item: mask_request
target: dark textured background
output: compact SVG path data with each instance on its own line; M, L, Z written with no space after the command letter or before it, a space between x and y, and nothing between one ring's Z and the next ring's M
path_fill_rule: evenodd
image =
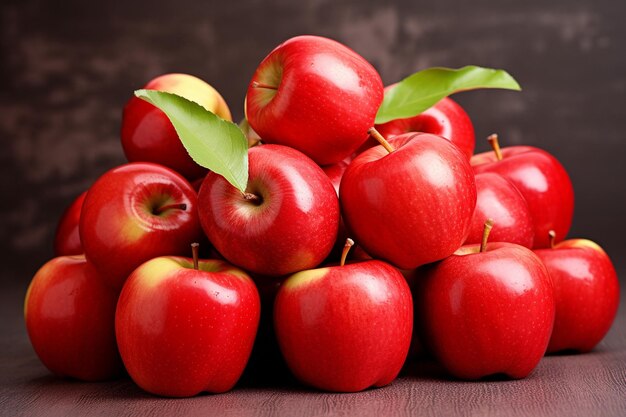
M214 85L225 97L236 117L241 117L245 87L260 60L276 45L291 36L305 33L325 35L346 43L374 64L386 83L394 82L416 70L435 65L455 67L471 64L505 68L523 85L523 93L496 91L470 92L455 96L475 122L479 150L487 149L482 138L496 130L505 144L529 144L544 148L555 154L569 171L576 191L576 213L570 236L588 236L603 245L621 269L625 266L626 150L626 2L614 0L444 1L280 1L162 2L4 1L0 7L0 94L1 180L4 202L0 206L2 284L25 286L38 267L52 256L52 240L56 223L65 206L100 174L124 160L118 136L122 106L134 89L160 73L177 71L194 74Z

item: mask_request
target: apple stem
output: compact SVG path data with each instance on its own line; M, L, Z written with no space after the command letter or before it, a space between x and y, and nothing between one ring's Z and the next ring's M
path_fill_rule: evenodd
M556 233L554 230L550 230L548 233L548 234L550 238L550 246L553 250L555 247Z
M251 84L252 87L255 88L263 88L267 89L278 90L278 87L263 83L255 81L254 80Z
M347 238L343 249L340 262L340 266L344 266L348 254L351 248L354 244L354 242L351 238Z
M487 219L484 226L482 239L480 247L480 252L485 252L487 249L487 243L489 235L492 229L494 223L493 219L489 218L490 219Z
M199 259L199 243L195 242L191 244L192 252L193 264L194 270L198 270L199 268L198 257Z
M243 194L243 198L246 200L251 202L255 204L260 204L261 202L261 198L257 195L253 193L247 193L247 192Z
M153 211L155 215L159 215L165 212L166 211L173 209L183 210L183 211L187 209L187 205L184 203L176 203L174 204L170 204L158 207L156 207Z
M392 153L395 149L374 127L372 127L368 130L368 134L374 137L388 152L388 153Z
M499 143L498 139L498 135L494 133L494 134L489 135L487 139L489 142L495 154L498 161L502 161L503 157Z

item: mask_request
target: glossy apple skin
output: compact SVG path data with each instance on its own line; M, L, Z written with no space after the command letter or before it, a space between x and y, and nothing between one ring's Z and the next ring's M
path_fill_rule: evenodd
M315 36L298 36L288 40L277 47L263 60L255 72L247 90L246 113L249 123L265 143L272 143L290 146L304 153L320 165L332 164L340 161L354 152L368 137L368 129L374 125L374 119L383 98L383 86L380 76L368 62L355 52L334 40ZM270 84L278 89L254 88L254 83Z
M566 237L572 222L574 206L574 194L571 181L564 167L550 154L543 150L528 146L510 146L502 149L503 159L497 162L494 152L485 152L472 157L471 163L476 173L491 172L499 174L516 186L527 202L533 218L534 228L534 235L533 248L545 248L550 246L549 231L555 230L557 243Z
M205 175L207 170L194 162L188 154L181 142L173 126L166 115L161 110L139 98L133 96L126 104L123 111L121 134L121 140L125 155L130 162L152 162L167 166L184 176L191 181ZM231 121L231 114L226 103L222 97L212 86L200 79L191 75L174 73L162 75L151 80L142 88L152 90L157 90L176 94L195 102L224 119Z
M129 278L120 295L115 318L116 332L121 355L130 376L143 390L157 395L175 397L190 397L202 392L219 393L228 391L236 384L244 369L251 352L259 321L260 309L259 295L254 284L246 273L222 261L208 260L199 262L199 270L194 270L191 258L161 257L148 261L137 268Z
M280 145L261 145L249 149L249 178L247 191L261 198L260 203L248 200L222 177L211 172L207 175L198 194L200 222L207 236L218 251L230 262L254 273L273 276L285 275L319 265L329 253L336 239L340 215L337 195L330 181L321 168L299 151Z
M109 282L115 289L121 290L124 282L133 270L147 260L164 255L180 255L189 253L190 244L199 241L202 235L197 212L197 195L189 183L182 176L167 168L153 163L130 163L111 169L100 177L92 186L85 197L80 220L80 234L86 257L96 268L103 278ZM168 204L185 204L185 209L170 209L156 215L155 210Z
M54 374L86 381L99 381L111 379L122 374L123 368L116 344L114 325L117 293L104 282L87 262L83 255L58 257L51 260L38 270L30 284L25 298L24 311L26 326L33 348L44 365Z
M80 239L79 230L79 221L83 202L86 195L86 191L78 196L65 210L60 219L55 233L54 244L54 252L56 256L78 255L84 253Z
M341 392L357 392L373 386L386 386L396 378L406 358L411 340L413 317L413 308L410 290L402 274L392 266L380 261L365 262L305 271L292 275L280 288L275 302L274 319L277 336L281 350L292 372L303 383L323 390Z
M504 374L512 378L524 378L532 372L546 351L554 323L555 305L551 280L543 263L531 250L516 244L496 242L488 244L486 252L480 254L478 245L463 246L453 255L440 262L426 268L415 295L415 304L419 311L422 339L432 353L450 374L460 379L476 379L494 374ZM461 255L462 251L469 251L469 254Z
M609 330L616 315L619 303L619 281L611 260L605 252L594 242L584 239L572 239L560 242L552 249L542 249L534 251L544 263L551 276L555 289L556 315L553 333L548 348L548 353L569 350L584 352L590 351L599 343Z
M477 244L481 243L485 221L490 218L495 222L489 239L496 242L506 242L518 244L532 249L534 234L533 219L525 199L513 184L500 175L493 173L482 173L475 176L477 195L477 201L470 228L465 244Z
M468 160L472 157L475 146L475 137L474 128L470 118L463 108L457 103L450 98L446 97L419 115L409 118L393 120L384 124L376 125L376 129L387 139L402 134L412 132L418 132L431 133L446 138L456 145L466 156ZM371 138L366 143L367 147L376 146L378 143L375 139ZM385 91L393 86L385 87Z
M396 149L390 154L381 146L372 148L358 156L348 167L342 179L340 193L343 219L359 245L374 258L386 260L402 269L410 269L448 257L465 242L476 202L476 190L473 173L468 161L455 145L443 138L431 134L411 133L392 138L390 142Z

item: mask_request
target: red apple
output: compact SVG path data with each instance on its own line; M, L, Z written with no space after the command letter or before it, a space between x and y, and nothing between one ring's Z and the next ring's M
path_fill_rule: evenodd
M120 290L128 276L137 266L150 259L164 255L175 255L187 253L190 244L200 238L201 233L196 206L197 196L190 184L181 176L168 168L153 163L130 163L112 169L101 176L91 187L86 195L80 220L80 236L87 259L93 263L103 278L110 282L113 287Z
M556 352L564 350L572 350L587 352L593 349L607 333L616 315L619 302L619 281L610 258L596 243L586 239L571 239L554 244L552 248L534 251L544 263L552 279L555 291L556 313L554 328L547 352Z
M230 262L254 273L275 276L284 275L319 265L329 253L335 241L339 220L339 206L337 196L330 181L321 168L298 150L279 145L261 145L249 149L249 176L247 193L243 194L219 175L210 172L206 177L199 192L199 213L202 226L208 238L219 252Z
M532 248L534 233L532 216L525 199L514 185L498 174L486 172L475 176L477 195L477 201L470 228L465 244L476 244L481 242L485 220L491 217L498 226L491 233L491 240L498 242L509 242Z
M79 221L83 202L86 195L86 191L82 193L67 207L58 223L54 240L54 250L55 256L78 255L83 253L83 250L79 234Z
M277 47L263 60L255 72L247 90L246 113L248 121L264 142L285 145L298 149L321 165L336 163L353 153L368 137L367 131L372 125L383 98L383 86L379 74L365 59L347 47L333 40L315 36L298 36L288 40Z
M303 271L289 277L280 288L275 302L274 317L276 333L281 350L292 372L303 383L326 391L349 392L360 391L372 386L383 386L392 382L401 370L407 355L411 338L413 319L413 308L410 290L402 274L392 266L380 261L369 261L360 263Z
M470 159L473 154L475 145L475 139L474 128L470 118L461 106L450 98L446 97L419 115L409 118L393 120L384 124L375 126L381 135L387 138L406 133L413 132L418 132L431 133L445 138L449 140L453 143ZM361 152L370 147L378 145L378 142L373 138L369 138L367 142L360 148ZM385 91L395 86L395 84L385 88Z
M117 339L122 359L131 377L142 389L157 395L176 397L194 396L202 392L221 393L229 390L235 385L242 373L250 355L259 321L260 309L259 295L254 284L246 273L222 261L212 260L199 261L195 270L192 259L175 257L160 257L144 263L132 273L120 296L115 319Z
M444 368L453 376L464 379L475 379L494 374L504 374L512 378L523 378L531 373L546 351L554 322L555 304L550 276L542 262L531 250L516 244L501 242L486 244L486 235L483 244L463 246L451 256L440 262L426 268L415 296L415 304L419 311L422 339Z
M33 278L27 291L24 306L25 323L31 342L36 353L45 366L56 375L75 378L86 381L99 381L113 378L123 373L123 366L118 353L115 336L114 325L117 293L101 279L83 255L56 257L40 268Z
M207 170L194 162L186 151L169 119L162 111L151 104L133 96L127 103L123 112L121 132L121 140L125 155L130 162L152 162L164 165L178 172L190 180L204 176ZM224 119L231 121L231 114L226 103L222 97L211 85L196 77L185 74L165 74L150 80L143 89L164 91L178 95L195 102Z
M556 158L544 150L528 146L514 146L500 149L497 143L497 136L491 135L490 141L494 147L494 152L485 152L472 157L471 163L476 173L492 172L499 174L515 185L527 202L533 219L534 229L533 248L543 248L551 246L548 234L550 230L555 230L558 242L563 240L568 233L573 216L574 204L574 196L572 184L566 171Z
M382 145L372 148L358 156L348 167L342 179L340 193L343 219L357 241L371 256L388 261L402 269L410 269L445 258L461 246L467 235L476 202L476 190L472 170L467 159L449 140L430 134L413 133L396 136L390 140L390 154Z

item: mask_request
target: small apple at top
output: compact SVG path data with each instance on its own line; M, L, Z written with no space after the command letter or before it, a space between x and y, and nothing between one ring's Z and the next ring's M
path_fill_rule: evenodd
M347 47L331 39L315 36L298 36L288 40L277 47L264 59L256 70L248 87L246 99L246 115L251 127L257 132L264 142L290 146L304 153L320 165L333 164L352 154L368 137L368 130L372 125L383 98L383 83L377 71L362 57Z
M208 171L194 162L185 149L168 117L159 109L143 100L133 96L124 107L121 131L121 140L124 152L129 162L154 162L171 168L191 181L201 177ZM150 90L157 90L172 93L193 101L226 120L231 120L231 113L224 99L211 85L196 77L186 74L172 73L159 76L149 81L143 88Z

